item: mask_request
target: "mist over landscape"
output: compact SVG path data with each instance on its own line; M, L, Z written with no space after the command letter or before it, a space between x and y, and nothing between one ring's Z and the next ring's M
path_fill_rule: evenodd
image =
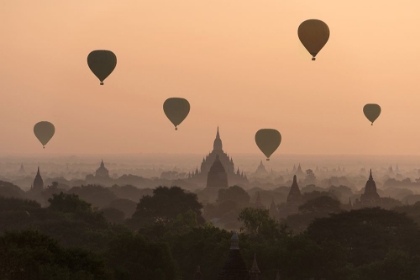
M218 0L206 1L136 0L42 1L16 0L0 3L0 59L0 280L392 280L420 280L420 135L419 130L420 74L420 1L294 1Z

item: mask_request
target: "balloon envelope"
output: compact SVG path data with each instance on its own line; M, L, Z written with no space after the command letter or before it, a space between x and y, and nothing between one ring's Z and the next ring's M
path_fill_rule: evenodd
M53 136L55 132L55 128L53 124L49 122L45 121L42 121L35 124L34 129L34 133L37 138L45 148L45 145L50 141Z
M371 123L372 126L373 124L373 123L379 116L381 112L381 107L377 104L366 104L363 109L363 111L366 117Z
M317 55L327 42L329 38L330 34L328 26L324 22L320 20L315 19L311 19L305 21L301 23L298 29L298 35L301 42L310 54L313 56L312 60L315 60L316 55Z
M188 116L190 109L190 105L188 101L186 99L182 98L172 97L174 98L169 98L164 102L163 107L164 112L167 117L174 125L176 130L177 130L177 126Z
M281 136L280 132L274 129L261 129L259 130L258 130L255 136L255 141L260 150L262 151L267 158L268 162L269 158L279 146L281 142Z
M115 54L111 51L107 50L95 50L89 53L87 60L90 69L100 81L100 84L103 85L103 81L112 73L115 68L117 63L117 59Z

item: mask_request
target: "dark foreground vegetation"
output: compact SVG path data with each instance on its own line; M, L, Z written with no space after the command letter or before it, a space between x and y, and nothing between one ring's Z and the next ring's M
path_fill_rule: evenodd
M75 194L59 192L52 195L47 207L41 207L38 202L23 199L0 197L0 279L80 280L89 279L145 279L162 280L193 279L196 267L200 265L204 280L215 280L226 259L230 245L231 232L217 228L203 218L201 211L203 207L197 200L197 196L176 187L159 187L154 190L152 195L141 198L133 215L125 219L122 211L109 207L99 211ZM263 280L274 280L279 269L281 279L298 280L316 279L337 280L371 280L420 279L420 232L418 223L420 215L420 204L398 207L391 210L376 208L342 211L337 204L326 199L317 199L327 206L325 214L314 219L304 231L295 234L289 227L270 218L269 211L250 207L243 208L237 218L241 226L239 247L246 264L250 269L255 252ZM314 201L301 209L306 213L323 212Z

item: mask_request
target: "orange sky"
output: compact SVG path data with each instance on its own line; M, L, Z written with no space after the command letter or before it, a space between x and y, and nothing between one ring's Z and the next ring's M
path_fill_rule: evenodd
M418 128L420 92L420 18L418 14L420 2L404 0L396 1L315 1L243 0L180 1L166 0L141 1L135 0L44 1L15 0L1 1L0 86L1 107L0 114L0 153L31 153L42 152L48 154L75 153L205 153L210 151L217 124L220 128L225 150L230 153L260 153L254 141L255 132L261 128L274 128L280 131L283 139L275 157L285 154L420 154L420 132ZM302 21L312 18L322 19L330 28L330 40L313 63L297 36L297 28ZM86 57L93 49L110 49L118 56L117 67L102 87L87 66ZM162 105L165 99L174 96L187 98L191 105L190 114L176 132L163 112ZM45 120L56 126L56 134L44 150L33 134L34 123ZM361 111L365 103L379 103L383 113L372 127Z

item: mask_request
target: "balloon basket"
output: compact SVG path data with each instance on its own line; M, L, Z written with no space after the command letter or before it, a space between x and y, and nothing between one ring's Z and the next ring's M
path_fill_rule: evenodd
M267 158L266 161L269 161L271 159Z
M177 126L176 128L175 126L175 130L178 130Z
M104 85L104 83L102 82L100 82L100 85Z
M317 59L314 57L313 56L312 61L315 61Z

